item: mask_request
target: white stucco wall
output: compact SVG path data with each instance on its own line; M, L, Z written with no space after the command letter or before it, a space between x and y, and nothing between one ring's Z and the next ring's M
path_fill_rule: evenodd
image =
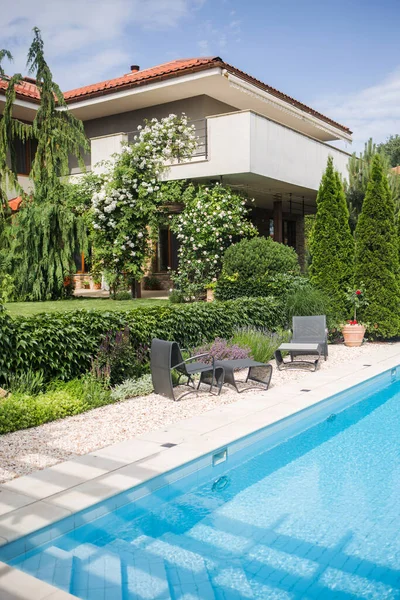
M347 154L325 144L307 137L290 129L266 119L254 113L250 113L251 147L251 158L250 171L279 181L283 181L310 189L318 189L329 156L333 157L335 167L343 177L347 179L347 165L349 158Z
M118 133L109 135L97 137L91 139L91 170L96 173L102 172L105 168L99 163L109 160L113 154L121 152L121 144L127 141L127 135L124 133Z

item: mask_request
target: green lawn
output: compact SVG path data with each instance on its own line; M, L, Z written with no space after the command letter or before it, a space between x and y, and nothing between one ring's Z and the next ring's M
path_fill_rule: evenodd
M29 316L46 312L62 312L80 309L93 309L103 311L130 310L142 306L154 306L163 304L167 300L159 299L140 299L115 301L107 298L78 298L70 300L39 302L14 302L5 304L5 308L12 317L17 316Z

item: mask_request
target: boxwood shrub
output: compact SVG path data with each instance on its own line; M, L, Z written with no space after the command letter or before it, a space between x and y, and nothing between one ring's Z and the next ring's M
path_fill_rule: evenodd
M229 338L238 327L247 326L265 327L272 331L281 326L285 320L283 305L272 297L265 298L242 298L233 301L182 305L165 304L153 307L140 307L129 311L103 312L80 310L63 313L42 314L29 317L18 317L12 320L4 313L0 313L0 317L6 324L6 335L0 334L0 369L16 372L30 369L43 372L46 381L57 379L69 380L87 372L101 341L108 332L116 332L128 325L133 346L150 345L152 337L157 337L176 341L184 347L194 347L217 337Z
M88 376L66 382L54 382L47 390L35 395L24 393L14 393L0 401L0 435L18 430L36 426L58 419L78 414L94 408L100 407L115 401L111 396L110 391L104 388L99 381Z

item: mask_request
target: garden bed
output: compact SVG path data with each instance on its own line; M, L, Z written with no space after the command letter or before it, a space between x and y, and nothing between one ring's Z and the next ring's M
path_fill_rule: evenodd
M268 391L250 390L240 395L228 387L224 387L221 396L212 396L206 393L189 395L180 402L174 402L153 394L95 409L88 412L30 429L19 431L1 436L0 453L0 481L6 481L50 466L78 455L82 455L95 450L177 422L189 417L199 415L217 406L233 403L240 399L256 397L268 397ZM359 348L347 348L342 345L329 345L329 358L327 362L321 361L321 370L327 371L332 368L369 354L382 344L366 344ZM305 371L278 372L275 368L272 379L272 387L299 380L310 373Z

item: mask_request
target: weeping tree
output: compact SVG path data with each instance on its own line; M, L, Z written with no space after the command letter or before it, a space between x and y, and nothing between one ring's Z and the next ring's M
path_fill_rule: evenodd
M72 210L68 198L68 184L61 179L69 174L69 158L74 155L84 171L83 152L89 149L82 122L76 119L69 111L59 86L53 81L52 74L44 56L43 42L39 30L35 27L33 41L29 50L27 64L30 74L34 75L40 96L40 103L33 123L28 126L13 117L12 112L16 86L22 78L18 74L9 80L7 90L9 101L3 113L4 131L0 141L0 172L6 188L14 187L20 193L16 175L13 142L16 138L24 141L29 138L36 140L37 148L29 177L34 182L30 197L25 196L21 208L12 223L11 267L14 276L17 296L25 300L45 300L62 298L72 292L71 277L75 271L74 256L76 252L86 250L86 228L81 216ZM10 167L6 165L8 154L11 158Z
M3 59L13 60L10 52L4 49L0 51L0 81L6 81L4 113L0 119L0 296L6 297L4 283L12 278L8 272L10 267L11 231L11 212L8 202L8 191L13 188L19 195L25 194L18 182L16 162L15 144L16 140L26 141L32 134L31 126L12 117L12 110L16 95L15 86L21 82L21 74L16 74L9 79L5 74L3 63Z

